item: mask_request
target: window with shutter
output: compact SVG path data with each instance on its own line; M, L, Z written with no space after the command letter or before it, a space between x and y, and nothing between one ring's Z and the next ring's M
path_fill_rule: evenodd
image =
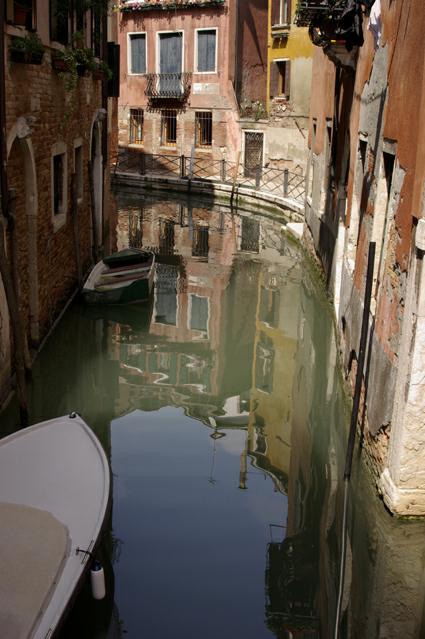
M290 60L277 60L272 63L270 77L270 97L272 98L280 96L289 100L290 96L290 77L291 73L290 64Z
M133 33L129 35L128 45L129 43L129 57L128 55L129 71L130 74L142 74L146 73L146 37L145 33Z
M217 29L209 29L207 30L197 30L197 46L196 50L197 54L196 63L196 72L201 73L216 73L216 51Z

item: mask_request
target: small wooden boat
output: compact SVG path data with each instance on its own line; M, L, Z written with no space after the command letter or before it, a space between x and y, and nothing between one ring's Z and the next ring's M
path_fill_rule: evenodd
M0 635L12 639L44 639L53 637L85 572L90 565L89 555L82 551L93 551L102 529L108 508L110 496L110 471L108 462L100 442L80 417L76 413L43 422L17 432L0 441Z
M153 284L155 257L154 253L133 248L129 248L117 252L105 258L96 264L85 283L82 291L85 301L90 304L119 304L141 302L149 299Z

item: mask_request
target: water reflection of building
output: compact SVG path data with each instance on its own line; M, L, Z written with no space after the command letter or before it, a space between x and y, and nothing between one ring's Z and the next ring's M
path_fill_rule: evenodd
M258 274L261 266L243 258L247 250L258 251L260 233L258 220L251 224L228 210L217 207L212 209L170 201L153 203L143 200L140 206L125 206L118 217L118 248L128 245L149 248L157 253L157 261L152 316L148 335L130 335L127 329L117 326L117 343L127 352L116 355L121 362L119 412L126 412L133 408L152 409L169 404L184 405L189 414L209 424L209 415L220 415L227 397L249 390L255 318ZM239 360L238 374L229 373L229 359L233 356ZM246 367L239 366L241 361L247 363Z

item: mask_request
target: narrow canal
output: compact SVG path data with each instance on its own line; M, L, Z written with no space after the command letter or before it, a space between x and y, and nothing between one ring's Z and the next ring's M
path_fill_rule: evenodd
M32 423L77 410L99 436L110 459L113 476L113 507L101 549L107 574L108 598L95 603L84 588L61 633L61 639L143 639L332 638L338 582L342 495L340 486L346 438L347 408L342 389L331 310L315 271L294 243L282 234L281 223L266 217L199 202L119 194L113 248L132 246L152 248L157 254L154 294L150 306L87 308L78 300L70 307L36 361L31 392ZM341 637L424 637L424 523L400 522L389 516L372 490L370 477L356 465L350 499L349 532ZM3 420L3 434L18 426L11 417Z

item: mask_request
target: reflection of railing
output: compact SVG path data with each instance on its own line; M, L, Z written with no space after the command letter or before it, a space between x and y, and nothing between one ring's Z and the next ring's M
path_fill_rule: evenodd
M113 161L114 174L126 174L156 176L172 176L196 181L219 182L226 184L234 184L238 187L242 187L292 199L304 204L305 192L305 179L302 174L292 172L287 169L279 169L258 166L249 177L245 176L244 167L224 160L218 160L203 158L190 158L183 155L161 155L147 154L127 149Z
M161 73L157 74L147 74L147 83L145 93L150 99L170 99L185 100L189 96L191 85L192 73Z

